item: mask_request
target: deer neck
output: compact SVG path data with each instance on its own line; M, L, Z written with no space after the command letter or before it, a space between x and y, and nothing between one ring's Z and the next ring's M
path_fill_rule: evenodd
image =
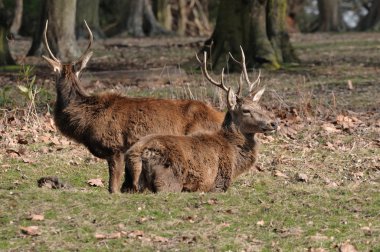
M71 105L80 103L84 101L85 101L88 96L85 91L81 88L80 83L78 79L74 73L69 72L65 74L63 78L61 77L57 80L56 89L57 94L56 109L57 111L61 111Z
M257 154L257 143L255 139L255 134L243 134L239 129L232 121L232 117L228 111L222 125L222 129L223 135L231 145L233 145L236 152L236 156L237 158L235 168L232 174L233 178L235 178L241 174L247 171L252 167L256 160Z

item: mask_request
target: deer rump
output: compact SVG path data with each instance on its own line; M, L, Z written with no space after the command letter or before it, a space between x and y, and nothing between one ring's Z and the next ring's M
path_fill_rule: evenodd
M129 191L129 190L141 192L147 189L153 192L178 192L185 191L189 192L200 191L206 192L213 191L226 191L231 183L232 173L235 169L231 167L236 161L235 151L230 150L232 147L225 139L218 136L219 132L210 134L206 133L197 133L187 136L159 135L150 135L143 138L129 149L126 154L126 163L129 168L126 172L126 179L123 186L123 191ZM133 181L128 180L131 178L138 179L138 188L131 188ZM233 155L224 155L229 152Z

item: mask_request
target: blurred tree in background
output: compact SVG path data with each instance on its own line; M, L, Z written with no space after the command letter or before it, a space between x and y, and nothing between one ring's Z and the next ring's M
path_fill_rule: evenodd
M60 0L35 0L31 1L15 0L1 0L0 32L0 57L2 64L11 64L12 60L10 56L6 37L8 33L13 33L16 39L20 36L34 38L28 55L41 55L43 48L41 40L46 19L49 19L49 25L48 36L53 52L62 57L72 57L78 54L76 39L88 37L87 32L83 24L83 20L87 21L93 32L96 39L101 39L113 36L123 37L128 36L138 37L153 36L209 36L203 49L212 52L212 63L217 69L224 60L223 55L230 51L237 57L239 53L239 46L242 45L247 55L247 60L250 65L269 65L275 68L280 67L283 63L298 61L289 41L288 33L299 32L376 31L380 29L380 0L219 0Z
M0 0L0 66L5 65L11 65L15 64L15 63L10 53L8 44L7 31L10 27L12 19L12 14L8 7L8 9L7 9L2 0Z
M287 4L286 0L259 0L255 1L237 0L225 0L220 2L217 21L213 34L206 42L203 50L211 52L211 62L214 68L221 68L225 61L224 55L227 55L229 51L236 58L240 58L240 45L245 50L246 61L249 66L265 64L274 68L279 68L283 63L290 62L296 62L297 58L290 43L288 34L286 30L286 8ZM230 70L234 70L234 65L232 64Z

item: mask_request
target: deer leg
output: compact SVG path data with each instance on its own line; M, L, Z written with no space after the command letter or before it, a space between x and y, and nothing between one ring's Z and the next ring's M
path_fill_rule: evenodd
M124 162L124 154L120 152L119 152L113 155L108 161L109 169L109 192L112 193L116 193L120 192L121 180L123 174Z

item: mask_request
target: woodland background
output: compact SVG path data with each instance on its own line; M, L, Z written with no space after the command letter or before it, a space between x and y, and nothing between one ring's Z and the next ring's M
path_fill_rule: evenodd
M36 250L189 251L209 250L224 251L380 251L380 65L379 0L157 0L47 0L21 1L1 0L0 8L0 251ZM54 75L40 57L47 54L41 42L45 19L49 19L48 39L53 52L64 61L74 61L85 49L89 38L83 22L85 18L95 36L94 54L80 80L87 93L115 92L134 97L149 97L198 99L225 110L224 96L204 79L195 61L195 54L204 51L211 53L209 69L219 76L222 67L226 68L227 85L237 85L240 71L227 55L229 51L239 59L240 44L246 53L249 72L253 80L261 70L261 83L267 87L262 100L263 106L274 112L281 121L280 130L276 135L258 137L261 143L258 162L252 171L238 179L226 193L138 194L108 195L107 188L108 173L105 162L92 156L86 149L62 136L56 129L51 115L56 95ZM62 180L64 187L55 189L38 186L37 179L53 175Z

